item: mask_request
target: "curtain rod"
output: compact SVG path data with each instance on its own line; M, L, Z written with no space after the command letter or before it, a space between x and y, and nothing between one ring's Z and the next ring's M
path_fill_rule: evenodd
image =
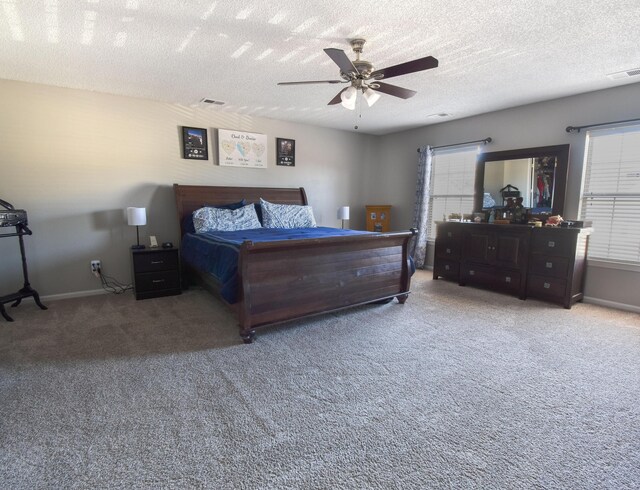
M627 120L617 121L602 123L580 126L568 126L565 131L569 133L574 132L579 132L583 129L595 127L604 126L615 124L619 124L623 123L640 121L640 118L631 119Z
M460 146L464 146L476 143L488 144L488 143L492 142L492 138L491 137L487 137L487 138L479 140L470 141L461 143L431 147L431 150ZM418 148L416 152L420 152L420 148Z

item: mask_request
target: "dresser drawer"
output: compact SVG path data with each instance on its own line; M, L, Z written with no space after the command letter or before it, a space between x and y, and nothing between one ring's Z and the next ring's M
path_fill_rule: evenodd
M178 255L177 250L167 250L165 251L139 253L134 253L133 255L134 269L136 273L142 273L166 270L178 270Z
M519 291L521 286L521 281L522 275L516 270L504 270L498 269L495 273L495 286L501 289L510 291L515 292Z
M557 278L547 277L535 274L530 274L528 278L527 289L528 295L554 298L558 300L564 300L566 289L566 280Z
M436 242L435 255L436 257L456 259L460 258L460 242L456 242L451 240L439 240Z
M458 280L459 275L460 267L459 263L455 261L437 258L434 263L434 273L438 276L444 277L445 278Z
M532 254L529 269L530 273L548 277L562 278L566 278L569 270L569 266L570 262L568 258L552 256L547 256L540 254Z
M532 244L532 253L553 256L572 257L574 253L574 235L566 233L562 230L552 231L554 230L534 230Z
M475 264L471 263L472 264L467 263L462 265L460 271L460 283L475 283L487 285L493 285L495 282L495 268Z
M179 274L177 270L165 271L135 274L135 287L136 293L169 289L180 289L180 283Z

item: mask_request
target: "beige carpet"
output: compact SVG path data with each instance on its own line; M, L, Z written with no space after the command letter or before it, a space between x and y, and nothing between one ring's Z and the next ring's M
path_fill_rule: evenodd
M135 302L132 295L108 295L48 303L49 311L40 310L30 301L11 311L15 323L0 322L0 488L282 489L567 488L640 488L640 316L580 303L571 310L430 279L430 273L419 271L413 279L413 293L405 305L368 306L260 331L254 345L241 344L233 315L203 291L191 290L181 296Z

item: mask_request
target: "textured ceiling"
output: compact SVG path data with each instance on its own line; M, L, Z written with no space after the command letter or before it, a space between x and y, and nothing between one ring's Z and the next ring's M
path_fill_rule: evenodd
M350 130L357 124L361 132L381 134L548 99L639 81L638 77L612 81L606 74L640 67L640 0L524 0L392 1L288 0L273 2L250 0L0 0L0 78L33 82L126 95L197 106L204 96L226 102L224 106L207 106L207 110L233 112ZM342 48L353 59L348 40L358 36L367 39L362 58L381 68L430 55L440 60L439 68L394 78L389 82L419 92L408 101L385 95L372 107L362 104L361 110L349 111L340 106L326 106L343 85L276 86L281 81L338 79L339 69L322 50L328 47ZM448 112L446 119L431 115Z

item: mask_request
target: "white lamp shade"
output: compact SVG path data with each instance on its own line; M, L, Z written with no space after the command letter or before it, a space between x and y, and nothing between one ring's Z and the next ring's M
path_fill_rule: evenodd
M376 92L370 88L368 88L368 89L364 91L363 96L367 103L370 108L375 102L377 102L380 98L380 94Z
M343 220L349 220L350 213L350 209L349 206L344 206L338 209L338 219Z
M354 110L356 103L357 89L353 85L343 91L340 96L342 101L341 104L344 107L350 110Z
M128 225L133 226L141 226L146 225L146 208L127 207L127 217Z

